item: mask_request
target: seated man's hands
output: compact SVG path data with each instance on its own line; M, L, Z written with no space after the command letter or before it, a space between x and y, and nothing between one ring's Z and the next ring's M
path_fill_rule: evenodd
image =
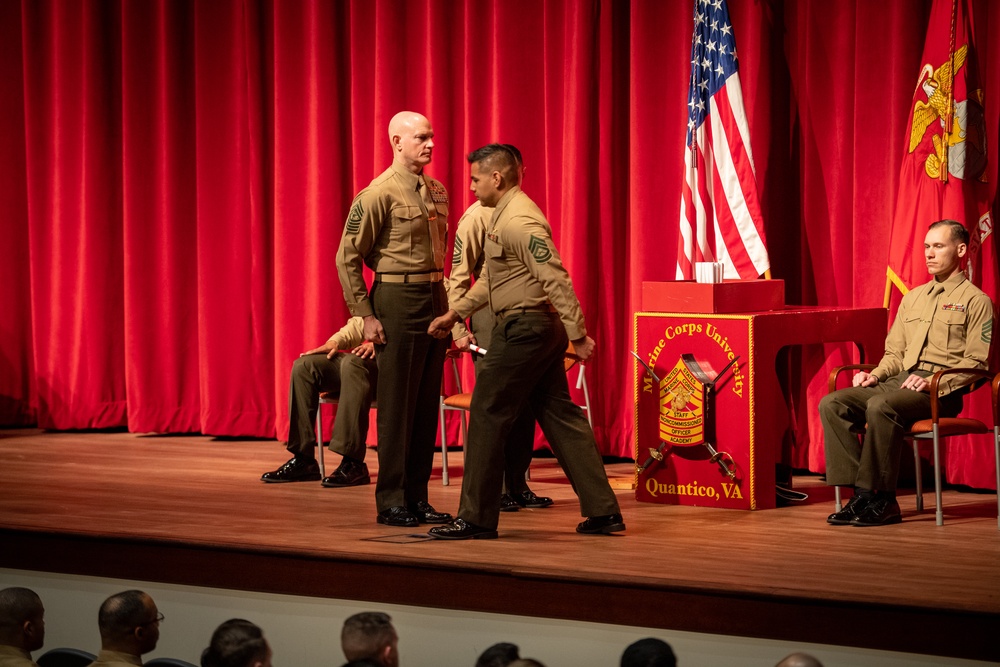
M300 356L304 356L321 353L326 354L328 358L331 358L337 350L329 340L321 346L301 353Z
M862 370L855 374L852 380L852 387L871 387L877 385L879 381L877 376L875 376L866 371Z
M374 342L366 341L351 350L353 354L364 359L371 359L375 357L375 351ZM327 356L332 358L332 353Z

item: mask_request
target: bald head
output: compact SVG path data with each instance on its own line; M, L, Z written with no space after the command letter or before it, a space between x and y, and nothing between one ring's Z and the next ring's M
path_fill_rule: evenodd
M155 649L159 636L159 625L161 617L153 600L148 594L138 590L128 590L111 596L101 605L98 616L98 622L103 649L119 651L133 655L140 656Z
M823 667L821 663L814 657L806 653L796 652L786 657L775 666L778 667Z
M431 162L434 145L434 132L427 118L417 112L407 111L402 111L393 116L389 123L388 132L393 154L394 161L410 171L419 174L425 166Z
M30 652L42 648L44 641L44 608L38 595L30 589L18 587L0 589L0 644L17 647Z

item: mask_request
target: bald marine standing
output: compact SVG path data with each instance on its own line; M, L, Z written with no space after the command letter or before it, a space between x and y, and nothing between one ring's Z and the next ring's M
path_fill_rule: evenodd
M449 201L444 185L424 174L424 167L431 162L435 136L429 120L418 113L403 110L391 119L388 130L394 163L354 197L337 254L337 269L349 310L364 321L364 338L376 344L379 381L377 390L378 470L376 489L377 523L393 526L413 527L421 523L446 523L453 517L436 511L428 502L427 489L433 462L438 416L438 404L445 352L450 342L427 334L429 323L448 309L443 273ZM370 290L366 287L362 267L367 266L376 274Z

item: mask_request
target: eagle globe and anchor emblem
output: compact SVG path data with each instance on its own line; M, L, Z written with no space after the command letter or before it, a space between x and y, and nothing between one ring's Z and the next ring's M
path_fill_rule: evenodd
M655 463L662 463L674 447L704 446L709 452L709 462L716 464L722 474L732 480L736 479L736 464L730 453L718 451L712 442L714 438L714 423L712 419L715 386L738 360L738 355L721 371L711 378L693 354L682 354L675 366L661 379L645 361L633 351L631 353L659 387L659 447L649 449L649 457L636 470L640 474Z

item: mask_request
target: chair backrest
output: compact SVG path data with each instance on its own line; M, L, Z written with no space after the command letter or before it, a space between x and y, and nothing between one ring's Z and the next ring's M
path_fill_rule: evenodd
M65 647L51 649L39 657L35 662L41 667L86 667L96 660L96 655L79 649Z

